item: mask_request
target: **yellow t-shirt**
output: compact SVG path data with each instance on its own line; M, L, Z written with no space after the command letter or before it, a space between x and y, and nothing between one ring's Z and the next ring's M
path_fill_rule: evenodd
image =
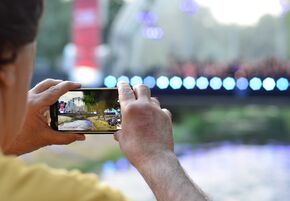
M0 201L124 201L127 199L118 192L99 182L95 175L88 175L82 174L78 171L55 170L51 169L44 165L38 165L29 167L25 165L15 157L8 157L0 155Z

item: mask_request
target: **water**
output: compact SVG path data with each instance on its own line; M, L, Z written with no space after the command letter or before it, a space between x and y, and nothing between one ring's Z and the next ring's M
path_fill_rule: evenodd
M180 154L179 159L183 167L191 178L207 193L212 200L217 201L255 201L259 200L264 201L288 201L290 196L290 146L269 145L259 146L235 145L225 144L209 148L204 147L190 151L187 146ZM124 165L120 168L120 164L111 161L103 167L102 179L111 185L121 190L126 195L136 201L151 201L155 200L153 195L146 183L136 170L130 166L127 167ZM123 164L126 162L122 161Z

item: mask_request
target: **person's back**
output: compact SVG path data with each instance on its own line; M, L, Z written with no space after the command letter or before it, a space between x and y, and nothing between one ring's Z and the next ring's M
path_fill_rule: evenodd
M81 84L49 79L42 82L26 93L29 89L36 49L35 41L39 19L42 13L43 0L0 0L0 6L0 133L0 152L4 153L0 157L0 199L7 201L75 201L121 201L126 199L120 193L99 182L95 175L85 175L76 171L54 170L42 165L29 167L21 163L15 156L31 152L43 147L54 144L63 145L79 140L86 140L84 135L69 133L65 134L54 131L48 126L46 114L49 106L53 104L64 94L71 90L79 88ZM118 86L122 117L122 130L113 135L119 143L121 149L131 164L135 166L145 179L159 201L196 200L206 200L206 198L190 180L181 167L173 150L172 122L170 111L161 108L159 102L151 96L150 90L143 85L137 86L133 89L126 83L119 83ZM6 155L15 155L10 157Z
M0 194L1 200L12 201L54 201L126 201L125 197L119 192L100 182L95 174L84 175L78 171L54 170L44 165L38 165L29 167L24 165L23 163L13 157L8 157L1 155L0 158Z

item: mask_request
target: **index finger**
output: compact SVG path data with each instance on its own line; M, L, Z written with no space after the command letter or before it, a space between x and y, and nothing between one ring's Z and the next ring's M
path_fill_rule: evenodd
M33 88L32 87L31 91L37 94L42 92L50 88L51 87L56 85L62 82L62 80L47 79L39 83Z
M135 95L131 87L126 82L122 82L122 81L118 83L119 100L120 102L121 108L125 107L127 105L131 102L135 101L136 99Z
M52 87L45 91L40 94L40 102L45 106L49 106L57 102L60 97L61 96L68 92L68 91L76 89L81 87L82 86L78 83L75 83L67 81L64 81Z

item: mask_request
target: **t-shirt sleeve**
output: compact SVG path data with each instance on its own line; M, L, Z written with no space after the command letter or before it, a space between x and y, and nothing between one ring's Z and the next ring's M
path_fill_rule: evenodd
M54 170L44 165L40 165L28 167L16 159L12 158L8 158L0 157L0 194L1 200L18 201L126 201L127 199L118 191L100 182L95 174L83 174L78 171Z

